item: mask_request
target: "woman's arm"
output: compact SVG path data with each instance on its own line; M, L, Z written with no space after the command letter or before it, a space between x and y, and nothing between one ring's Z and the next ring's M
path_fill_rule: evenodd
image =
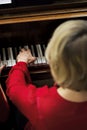
M35 86L31 84L30 77L28 69L27 64L32 62L35 58L33 57L32 56L29 50L22 50L17 57L17 64L11 68L11 70L6 81L6 89L7 87L6 91L7 95L14 105L29 119L29 118L31 119L32 117L35 118L37 113L36 106L36 88ZM34 114L33 115L33 116L30 115Z

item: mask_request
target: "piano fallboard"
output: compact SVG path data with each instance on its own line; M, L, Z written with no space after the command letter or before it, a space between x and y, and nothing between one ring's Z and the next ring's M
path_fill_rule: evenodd
M36 80L45 79L49 78L47 79L52 78L49 65L45 64L39 64L41 65L36 65L30 66L28 67L31 77L32 80ZM7 78L10 70L11 68L12 67L8 67L4 68L0 76L0 78Z

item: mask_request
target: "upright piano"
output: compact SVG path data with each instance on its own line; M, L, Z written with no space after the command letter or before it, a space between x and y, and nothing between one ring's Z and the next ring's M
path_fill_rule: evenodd
M58 26L63 22L70 19L86 19L87 17L87 0L61 0L62 1L54 0L48 0L43 2L40 0L30 0L32 1L26 0L13 0L8 4L0 5L0 65L5 64L6 64L6 67L2 72L0 76L1 80L2 86L4 86L5 81L8 76L9 71L11 68L16 62L16 57L20 49L24 47L25 48L30 48L33 55L37 58L35 62L33 64L29 65L29 69L31 76L33 82L38 86L40 86L44 84L48 84L50 87L53 83L53 80L50 71L49 65L46 60L45 55L44 55L46 47L51 37L53 32L57 26Z
M87 0L45 0L5 0L10 2L7 3L9 4L1 4L0 7L0 66L6 63L6 67L2 72L0 76L0 81L4 90L6 90L5 82L8 76L8 74L11 68L16 62L16 57L20 49L24 47L25 49L30 48L32 53L37 59L33 64L29 65L29 69L32 80L35 84L39 87L45 84L49 84L49 88L53 83L54 82L51 74L50 71L49 65L46 60L44 53L48 43L52 35L55 28L65 21L67 20L74 19L87 19ZM20 115L18 111L15 109L14 111L14 107L11 103L11 116L8 122L7 122L9 130L15 127L16 127L15 130L22 130L19 128L21 123L22 125L24 121L23 116L18 116Z

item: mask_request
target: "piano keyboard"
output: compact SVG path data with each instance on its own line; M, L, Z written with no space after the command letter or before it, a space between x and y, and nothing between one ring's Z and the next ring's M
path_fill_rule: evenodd
M36 57L36 59L33 64L32 62L30 65L47 64L46 58L45 58L44 54L46 47L44 44L40 45L42 44L37 44L35 45L27 45L16 47L10 47L4 48L4 47L0 49L0 66L3 66L1 65L6 64L7 67L10 67L16 64L16 57L19 52L19 51L21 48L30 49L32 54L32 55Z

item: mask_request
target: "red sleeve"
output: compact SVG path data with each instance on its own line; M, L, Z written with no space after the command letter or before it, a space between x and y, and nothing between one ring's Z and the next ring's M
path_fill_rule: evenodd
M37 121L37 111L36 96L36 87L34 85L30 84L29 85L29 81L31 83L29 72L27 66L27 64L23 62L19 62L14 66L13 66L10 72L7 81L6 79L6 84L7 88L6 91L7 95L9 98L16 106L26 117L32 121L32 122Z

